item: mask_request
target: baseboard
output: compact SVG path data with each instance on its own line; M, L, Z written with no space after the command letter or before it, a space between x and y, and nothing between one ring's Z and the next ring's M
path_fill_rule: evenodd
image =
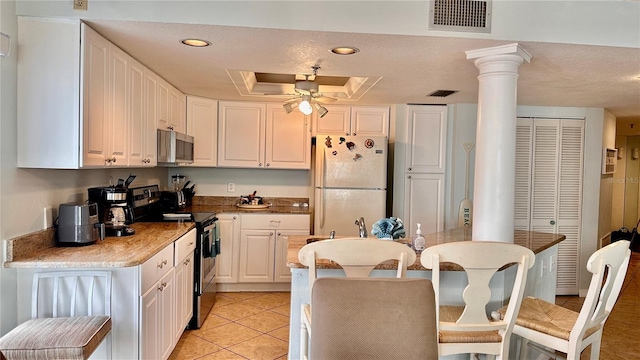
M588 291L588 289L580 289L579 292L579 297L586 297L586 295Z

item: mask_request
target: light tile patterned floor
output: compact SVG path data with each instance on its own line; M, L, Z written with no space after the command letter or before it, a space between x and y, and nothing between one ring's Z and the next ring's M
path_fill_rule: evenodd
M289 326L290 293L271 293L248 292L244 293L218 293L215 306L206 319L201 329L195 330L186 330L179 341L169 359L174 360L187 360L198 359L207 360L222 359L229 360L242 359L271 360L287 358L288 348Z
M290 294L286 293L218 293L216 303L201 329L185 331L169 360L190 360L199 359L204 360L225 359L278 360L287 358L288 346ZM602 346L600 360L640 360L640 329L638 325L640 318L640 253L633 253L621 295L612 313L605 326ZM576 296L557 296L556 303L568 308L579 311L584 299ZM581 360L589 359L590 347L582 353Z

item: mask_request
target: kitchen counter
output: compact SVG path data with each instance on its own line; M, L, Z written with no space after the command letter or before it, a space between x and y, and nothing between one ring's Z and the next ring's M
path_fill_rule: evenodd
M565 239L565 235L536 232L520 231L515 230L514 235L514 243L530 248L536 255L536 262L529 271L525 288L525 296L535 296L544 300L553 302L555 298L555 290L557 275L555 266L547 266L543 265L552 263L553 259L558 260L558 244ZM311 290L309 284L309 269L298 262L298 252L306 243L311 236L289 236L287 258L287 264L292 272L291 289L291 303L290 324L300 324L300 309L302 304L309 303ZM447 271L442 278L442 285L440 295L440 302L448 304L462 304L462 292L467 283L466 274L458 265L444 263L440 267L441 271ZM487 309L492 310L500 308L504 303L505 297L510 295L517 267L509 266L495 273L491 281L491 295L488 300ZM427 247L443 243L471 240L471 228L458 228L438 233L425 235ZM289 359L300 359L300 326L291 326L289 340ZM341 277L346 275L338 264L323 261L318 263L318 277ZM377 266L372 274L373 277L395 277L397 272L397 261L387 261ZM419 255L415 263L408 266L407 277L431 279L431 271L421 267ZM455 356L450 359L462 359L464 356ZM410 239L402 239L406 244Z
M172 222L150 223L139 222L129 226L135 230L135 235L120 237L108 237L91 245L67 247L56 247L52 237L54 233L53 228L29 235L42 238L40 242L30 241L13 241L22 239L13 239L9 241L7 261L4 263L4 267L13 268L113 268L130 267L140 265L167 246L195 227L195 222ZM39 243L38 247L32 246Z
M520 245L527 247L537 254L557 244L566 238L561 234L556 234L528 231L514 230L514 243ZM471 241L471 228L457 228L438 233L428 234L424 236L426 241L427 247L443 243L462 241ZM306 244L308 239L314 236L290 236L288 241L287 258L287 266L291 268L308 268L299 262L298 257L298 252ZM393 270L397 269L397 261L387 261L378 265L375 269L384 270ZM341 267L335 263L326 261L324 262L318 262L317 267L321 269L340 269ZM408 270L426 270L420 263L420 255L418 255L415 263L408 266ZM462 270L462 268L455 264L443 263L440 270ZM410 239L399 239L405 244L410 242Z
M235 206L240 201L239 197L200 196L197 196L192 199L192 204L183 210L185 212L204 212L227 213L246 213L257 214L266 213L289 214L297 214L310 215L311 211L308 205L310 199L306 198L275 198L263 197L262 199L265 204L272 204L268 208L260 209L248 209ZM308 206L301 206L306 203Z

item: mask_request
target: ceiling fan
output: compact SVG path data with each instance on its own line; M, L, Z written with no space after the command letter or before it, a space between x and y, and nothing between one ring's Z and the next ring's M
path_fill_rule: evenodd
M293 94L285 94L294 96L294 97L284 102L283 107L287 114L291 113L296 106L304 115L310 115L315 108L321 118L325 116L329 111L323 106L323 102L332 102L338 100L334 98L326 96L319 92L319 84L309 79L312 75L305 75L305 80L296 81ZM312 66L313 74L314 80L320 67L319 65Z

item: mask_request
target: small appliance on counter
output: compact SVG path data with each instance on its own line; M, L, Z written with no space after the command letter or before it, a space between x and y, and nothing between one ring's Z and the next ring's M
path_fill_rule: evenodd
M57 234L57 246L70 246L87 245L95 243L98 239L103 240L105 236L105 227L104 223L99 222L98 209L97 204L92 202L76 203L60 203L57 221L56 222Z
M132 206L128 200L129 193L128 188L135 178L135 175L130 175L126 181L121 178L116 186L88 188L89 201L97 203L98 207L98 211L99 221L105 224L106 236L125 236L132 235L136 232L126 225L132 224L135 220Z
M191 200L195 194L194 188L196 184L190 185L191 181L188 181L184 175L176 174L171 176L171 190L161 192L160 195L161 209L164 211L176 211L182 209L191 203Z

